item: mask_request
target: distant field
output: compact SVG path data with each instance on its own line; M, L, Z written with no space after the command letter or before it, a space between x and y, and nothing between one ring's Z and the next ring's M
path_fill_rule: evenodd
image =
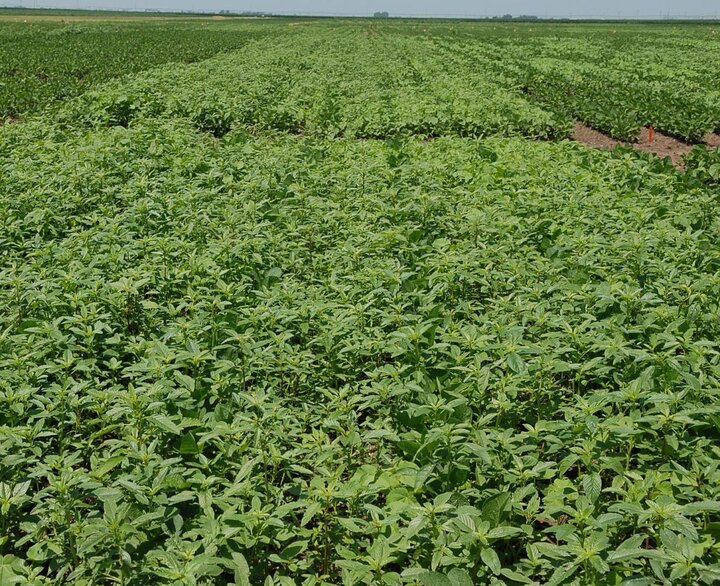
M55 16L51 13L35 15L0 11L0 119L42 110L56 101L77 95L103 81L151 68L168 62L185 63L200 61L219 53L238 49L253 39L266 34L267 29L262 27L248 27L238 19L228 28L223 20L199 17L120 15L115 13L82 15L63 14Z
M0 378L0 585L246 586L712 585L720 579L720 150L720 37L716 24L518 23L328 19L238 19L36 14L26 22L0 17Z
M5 8L0 7L0 20L8 19L45 20L60 20L69 18L74 19L99 20L113 19L128 20L141 19L150 21L162 19L166 20L171 19L176 20L183 19L192 20L211 19L216 20L230 18L234 19L243 18L257 18L251 15L247 16L239 15L232 16L228 15L219 15L215 13L204 14L199 12L188 13L183 12L110 11L86 10L79 9Z
M183 102L187 107L222 108L217 114L227 123L249 116L267 125L266 98L273 111L282 111L283 125L370 136L406 131L413 134L455 133L464 135L517 134L540 137L565 136L576 119L617 139L634 141L642 128L652 124L657 130L694 143L720 128L720 66L715 58L720 42L714 23L684 25L487 23L406 21L345 21L345 33L338 35L338 21L327 19L302 23L313 28L311 34L288 30L291 21L280 19L209 19L168 16L166 21L123 19L112 13L105 22L83 15L78 22L0 22L0 114L6 117L41 110L55 101L77 95L103 81L168 63L179 64L200 61L224 52L227 57L202 68L175 66L147 77L155 103L166 93L177 98L178 84L189 91ZM270 45L254 44L244 53L232 52L270 33ZM308 65L304 51L323 47L318 59ZM144 96L141 90L133 107L142 116ZM130 83L119 91L132 94L137 89ZM103 99L112 98L112 91L102 90ZM236 105L215 103L229 98Z

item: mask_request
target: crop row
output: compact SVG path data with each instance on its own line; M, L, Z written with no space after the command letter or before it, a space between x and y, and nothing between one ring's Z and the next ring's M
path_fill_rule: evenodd
M480 62L491 68L512 88L519 88L536 103L548 111L582 121L621 140L635 140L641 128L651 125L669 134L691 142L700 142L706 133L720 129L720 108L718 104L718 84L714 75L671 62L686 53L672 41L676 38L652 35L652 60L647 50L635 54L636 49L643 49L643 39L638 37L631 43L626 39L613 47L613 42L582 39L555 39L535 38L529 35L516 42L505 40L490 43L482 39L470 42L442 37L436 40L439 46L468 68ZM693 56L703 49L716 59L720 52L720 45L711 40L703 40L702 44L692 46Z
M78 95L101 82L170 62L179 63L199 61L219 53L240 48L251 39L267 34L269 27L255 26L251 28L236 24L231 28L201 21L180 21L172 24L133 23L80 23L72 25L45 23L22 24L9 22L0 22L0 120L29 112L42 110L58 100Z
M719 42L704 28L633 27L526 27L475 25L469 23L412 25L321 22L294 28L281 20L224 23L179 21L170 26L143 24L20 25L4 23L0 30L0 117L40 109L58 99L74 96L104 80L147 69L149 73L102 87L79 102L70 117L94 123L127 125L136 116L183 117L218 135L238 125L329 136L382 137L399 134L480 136L515 135L546 139L567 137L573 120L580 120L621 140L634 140L642 127L650 126L689 142L700 142L706 133L720 129ZM217 53L225 54L190 67L177 62L201 61ZM165 68L152 68L170 62Z
M520 92L500 86L492 72L479 69L451 70L430 40L372 35L349 27L341 35L331 29L303 31L253 43L242 50L190 66L161 68L89 93L66 108L65 120L93 125L128 125L132 120L159 117L189 119L200 128L218 136L237 126L299 133L370 138L410 134L428 136L448 134L465 136L522 135L537 138L566 137L571 126L569 118L552 114L530 103Z

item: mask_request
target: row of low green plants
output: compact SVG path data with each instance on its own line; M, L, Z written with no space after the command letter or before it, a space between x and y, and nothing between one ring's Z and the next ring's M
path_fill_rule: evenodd
M684 158L684 162L687 168L687 172L700 182L711 185L715 185L720 184L720 149L709 149L696 148Z
M423 584L715 584L720 578L719 325L717 188L646 154L590 152L572 143L463 138L364 140L282 135L250 136L241 128L215 139L184 120L138 118L128 127L76 128L44 119L0 128L0 421L0 575L7 584Z
M693 143L718 126L716 71L717 40L702 27L604 27L448 24L314 22L291 30L285 21L210 21L174 20L171 24L88 22L69 25L4 23L0 38L3 66L0 102L6 116L44 107L60 98L72 96L104 80L171 61L174 65L128 84L121 82L113 89L104 87L78 107L82 118L124 124L137 115L187 116L218 134L241 123L287 131L370 137L404 134L481 136L520 134L535 138L566 137L571 119L579 119L622 140L633 140L641 127L649 125ZM195 68L178 67L175 62L202 60L216 53L236 49L259 37L267 40Z
M580 120L621 140L636 140L641 128L651 125L664 132L690 142L701 142L705 134L720 129L720 110L717 105L718 89L714 74L720 45L712 36L704 38L687 26L665 35L661 27L637 30L633 36L615 34L607 25L604 36L588 34L581 37L548 37L526 30L516 39L500 38L491 41L481 36L470 40L466 37L436 36L436 42L442 51L465 63L466 68L479 63L497 72L498 77L511 87L519 88L533 101L552 112Z
M720 112L715 102L687 85L671 81L664 82L636 80L627 74L609 70L601 65L586 65L570 64L558 59L547 59L532 64L524 83L525 90L546 107L564 112L595 127L621 140L636 140L641 128L652 125L663 132L690 142L701 142L706 134L720 127Z
M203 60L216 54L241 48L250 40L266 35L273 26L264 22L250 25L240 22L220 23L198 20L169 20L160 24L153 21L91 21L69 23L0 21L0 120L42 110L59 100L78 95L101 82L168 63L183 63Z
M0 116L5 117L42 109L60 99L74 96L106 80L171 62L164 72L154 71L130 84L121 82L113 88L102 87L95 96L78 105L81 118L126 125L135 115L188 117L217 134L243 124L286 131L381 138L393 134L484 136L517 134L540 139L567 137L572 119L578 119L623 140L634 140L642 127L653 124L657 129L693 143L720 126L717 83L720 46L713 25L555 25L404 22L383 23L320 21L292 28L283 20L220 21L171 19L167 22L88 21L70 24L4 22L0 27ZM227 51L232 54L188 69L176 63L196 61ZM235 53L253 39L266 39Z
M397 135L456 135L474 137L494 135L519 135L545 139L567 137L571 126L569 117L555 115L530 103L519 91L501 86L492 71L471 67L451 67L429 39L382 35L355 25L297 27L279 38L267 38L248 45L245 49L187 67L170 66L90 92L65 108L65 119L72 123L125 126L138 119L159 117L189 119L198 127L219 136L239 126L296 133L364 138L381 138Z

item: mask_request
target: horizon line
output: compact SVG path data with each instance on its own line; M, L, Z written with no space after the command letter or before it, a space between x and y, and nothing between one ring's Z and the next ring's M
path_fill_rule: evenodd
M677 21L688 20L707 20L720 19L720 12L709 14L653 14L640 16L606 15L516 14L475 14L453 13L391 13L386 17L378 18L372 13L313 12L309 11L276 13L254 10L233 11L228 9L205 10L193 8L183 9L158 8L92 7L76 7L72 8L44 5L33 0L33 6L28 6L21 3L8 4L0 3L0 10L9 9L71 11L145 13L214 15L236 17L255 15L270 18L297 17L356 18L376 18L380 20L403 19L437 19L466 20L470 19L511 21L556 20L639 21L648 20L652 21L669 20Z

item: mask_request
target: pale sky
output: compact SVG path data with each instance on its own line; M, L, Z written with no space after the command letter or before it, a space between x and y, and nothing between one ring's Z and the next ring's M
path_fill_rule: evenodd
M720 17L720 0L492 0L356 0L343 2L338 0L0 0L0 6L9 6L75 8L99 8L215 11L219 10L246 11L258 11L284 14L335 15L370 15L376 11L388 11L391 15L426 16L489 16L507 14L529 14L551 17L617 17L630 18L700 16L708 17L713 16Z

